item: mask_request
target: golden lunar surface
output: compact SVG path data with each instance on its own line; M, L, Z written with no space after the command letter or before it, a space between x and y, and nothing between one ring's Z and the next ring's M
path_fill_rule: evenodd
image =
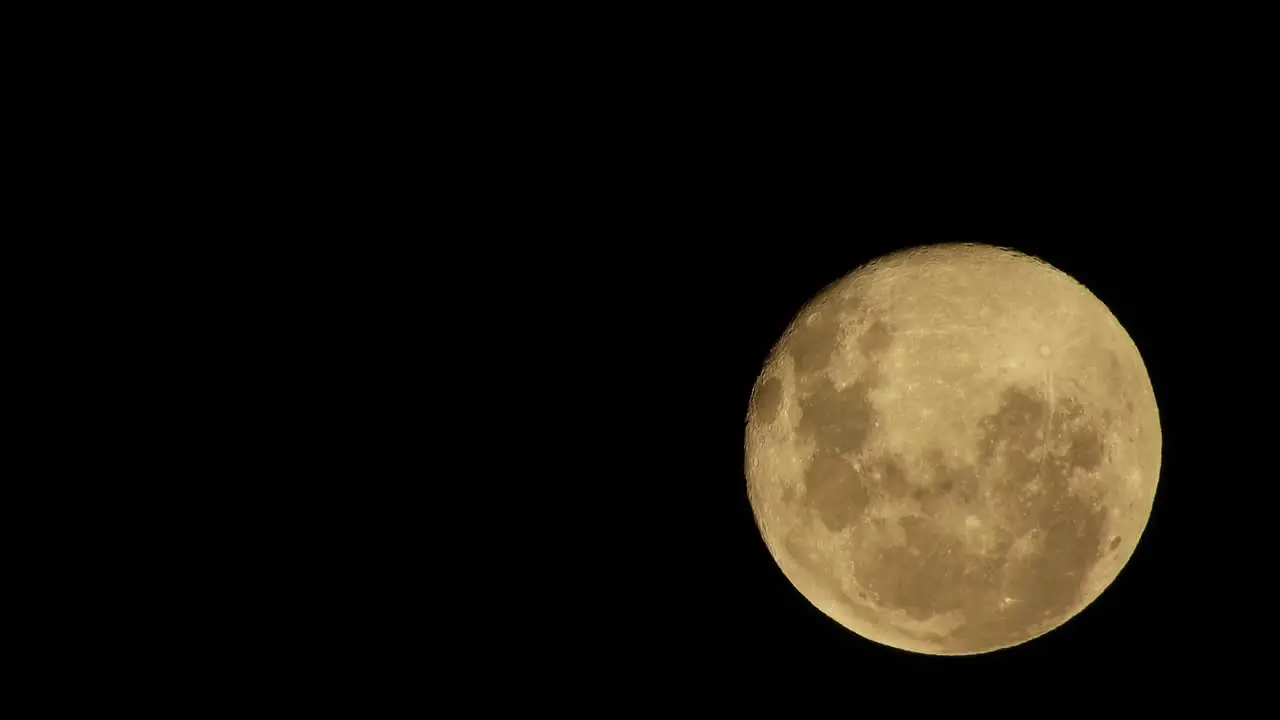
M803 309L777 344L754 388L747 425L746 470L750 500L767 547L791 583L821 611L864 638L904 650L939 655L977 654L1020 644L1058 627L1082 610L1110 584L1133 553L1152 509L1161 462L1161 433L1154 391L1137 347L1106 306L1075 280L1040 260L1001 247L956 244L919 247L874 260L826 289Z

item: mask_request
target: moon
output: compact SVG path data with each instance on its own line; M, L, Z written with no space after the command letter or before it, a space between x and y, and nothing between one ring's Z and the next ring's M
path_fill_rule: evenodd
M975 655L1025 643L1066 623L1107 589L1132 555L1150 517L1161 465L1161 432L1154 390L1137 346L1106 306L1080 283L1042 260L1004 248L971 243L916 247L874 260L828 287L804 307L773 349L753 389L746 426L745 466L750 502L766 546L787 578L817 608L849 630L871 641L912 652L937 655Z

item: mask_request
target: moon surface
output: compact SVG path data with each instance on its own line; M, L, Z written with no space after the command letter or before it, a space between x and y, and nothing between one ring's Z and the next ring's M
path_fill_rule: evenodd
M1155 395L1138 348L1106 306L1077 281L1041 260L1005 248L951 243L904 250L873 261L825 289L801 311L775 346L753 390L746 429L746 473L751 504L768 549L790 582L821 611L860 636L901 650L937 655L972 655L1018 645L1062 625L1100 595L1131 557L1151 513L1161 463L1161 433Z

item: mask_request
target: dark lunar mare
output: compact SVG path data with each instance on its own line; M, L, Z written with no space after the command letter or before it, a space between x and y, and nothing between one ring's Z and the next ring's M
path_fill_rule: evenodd
M977 478L995 478L991 494L1008 503L994 553L979 555L966 550L962 540L925 517L907 517L900 522L908 540L904 546L867 549L857 572L858 583L880 605L903 610L917 621L953 611L962 612L964 623L942 640L949 652L976 652L1017 643L1046 630L1078 607L1089 571L1104 552L1105 515L1088 500L1072 493L1068 482L1073 472L1099 469L1107 449L1098 422L1071 399L1060 400L1052 407L1039 387L1010 387L1002 393L997 411L981 419L976 466L951 467L932 451L933 483L913 489L896 458L879 455L866 457L860 472L843 457L862 453L879 416L868 395L875 383L862 381L837 391L822 373L836 350L831 309L793 335L789 345L801 385L799 433L820 449L806 470L802 502L830 532L856 524L877 493L899 498L912 493L927 511L945 495L975 507L975 514L985 517ZM845 595L825 560L792 537L784 544L795 560L838 597ZM892 344L892 328L877 320L859 339L859 347L872 361ZM1017 538L1034 530L1041 534L1038 551L1022 559L1008 556ZM1060 451L1036 436L1048 426L1051 413L1053 437L1068 439ZM1001 605L1006 596L1016 601Z

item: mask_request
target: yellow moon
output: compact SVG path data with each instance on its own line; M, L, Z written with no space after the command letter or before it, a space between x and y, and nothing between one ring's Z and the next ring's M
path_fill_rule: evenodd
M746 472L751 505L768 549L790 582L821 611L863 638L900 649L938 655L978 654L1018 645L1060 626L1097 598L1116 577L1134 551L1151 513L1161 463L1161 431L1154 392L1138 348L1108 308L1081 284L1043 261L1007 249L971 243L917 247L875 260L825 289L800 312L773 350L753 390L746 434Z

